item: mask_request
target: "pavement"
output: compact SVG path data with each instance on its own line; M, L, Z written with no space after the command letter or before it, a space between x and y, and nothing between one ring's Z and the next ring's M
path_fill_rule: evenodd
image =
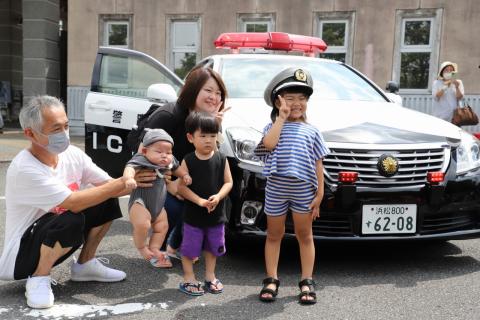
M2 134L0 134L0 162L9 162L23 149L29 146L29 141L25 137L21 128L13 127L11 128L4 128ZM70 139L72 144L84 150L84 136L71 136Z

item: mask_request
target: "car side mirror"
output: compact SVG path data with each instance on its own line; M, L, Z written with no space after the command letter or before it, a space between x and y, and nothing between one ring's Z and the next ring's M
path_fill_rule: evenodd
M389 100L401 106L403 106L403 101L401 96L397 94L388 92L385 93Z
M399 90L399 86L397 82L393 81L388 81L386 86L386 90L392 93L397 93Z
M147 92L147 97L150 102L164 104L170 102L176 101L177 99L177 95L174 89L171 85L162 83L157 83L159 84L153 84L148 87Z

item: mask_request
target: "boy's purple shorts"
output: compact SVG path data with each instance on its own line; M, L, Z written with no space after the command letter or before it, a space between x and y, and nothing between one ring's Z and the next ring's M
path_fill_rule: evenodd
M224 255L226 251L225 244L225 231L223 223L212 227L200 228L184 223L183 228L183 238L180 250L181 254L192 259L201 256L202 251L207 251L211 253L215 256L220 256Z

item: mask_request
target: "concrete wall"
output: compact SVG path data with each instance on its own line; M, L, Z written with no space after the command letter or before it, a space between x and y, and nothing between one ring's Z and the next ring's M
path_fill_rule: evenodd
M60 91L59 38L58 30L59 30L58 24L60 11L59 6L59 0L23 0L23 93L25 101L32 96L40 94L46 94L58 96Z
M5 0L1 0L0 3L0 80L5 81L11 81L11 73L10 69L11 63L11 58L10 54L12 45L11 42L11 33L10 10L10 1Z
M165 63L167 46L166 25L168 17L172 15L200 15L202 20L201 41L201 56L203 57L219 52L213 46L213 42L220 32L236 31L237 13L276 13L276 31L310 35L314 33L314 12L355 11L355 29L353 53L353 66L366 74L382 86L392 78L395 29L395 15L398 10L430 9L442 8L441 41L438 63L445 60L457 61L468 94L480 94L479 65L480 41L477 41L479 31L480 1L475 0L308 0L165 0L69 0L69 38L74 40L68 43L68 86L88 86L98 45L99 14L133 14L133 49L145 52Z
M23 51L22 44L22 2L14 0L0 0L0 81L9 81L11 88L12 103L8 106L7 119L15 118L21 106L22 98L22 87L23 83L22 74L23 62L22 55Z

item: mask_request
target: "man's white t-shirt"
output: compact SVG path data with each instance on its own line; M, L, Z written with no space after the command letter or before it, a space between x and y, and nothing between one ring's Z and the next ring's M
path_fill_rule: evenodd
M90 184L96 185L111 179L107 173L93 163L90 157L78 148L70 145L67 150L59 155L57 167L53 168L42 163L27 150L22 150L12 161L7 171L6 184L6 218L4 247L0 262L0 279L9 280L14 278L14 268L22 236L28 227L47 212L59 212L58 207L74 190L78 190L80 186Z

